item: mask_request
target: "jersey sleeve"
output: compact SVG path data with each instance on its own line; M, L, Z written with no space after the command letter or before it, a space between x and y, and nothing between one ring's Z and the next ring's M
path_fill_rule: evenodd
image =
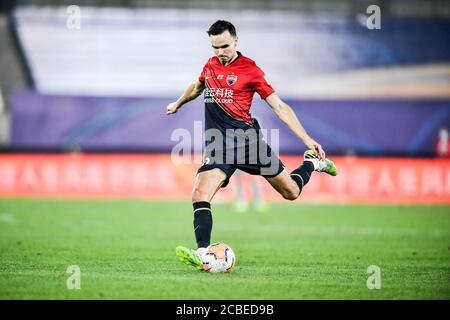
M275 92L274 88L271 85L267 80L265 76L265 74L259 67L255 66L255 76L252 82L251 81L251 86L260 96L262 100L264 100L271 94Z

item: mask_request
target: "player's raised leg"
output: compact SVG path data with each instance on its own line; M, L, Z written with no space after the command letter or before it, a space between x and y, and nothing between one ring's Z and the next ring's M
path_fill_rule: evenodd
M203 269L201 256L206 247L210 244L212 227L213 222L210 202L216 193L220 188L226 179L226 174L221 170L217 168L211 170L198 173L196 177L192 194L192 200L194 212L194 231L197 244L197 250L192 249L181 246L176 247L176 254L182 262L191 265L200 270Z
M326 158L322 159L312 150L307 150L304 154L304 161L301 166L300 166L289 174L284 170L278 175L271 178L267 178L267 180L286 200L295 200L309 181L312 173L314 171L327 173L333 176L336 176L338 172L337 168L332 161Z
M333 176L337 176L338 172L338 170L335 164L330 159L326 158L322 159L312 150L307 150L304 154L304 160L312 162L314 166L314 170L318 172L324 172L328 174Z
M299 195L301 191L299 187L295 181L291 177L285 168L281 173L274 177L266 178L266 179L278 193L279 193L287 200L295 200Z

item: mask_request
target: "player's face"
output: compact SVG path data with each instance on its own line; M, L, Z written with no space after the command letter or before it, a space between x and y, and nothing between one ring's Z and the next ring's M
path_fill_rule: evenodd
M214 53L218 57L221 64L225 65L230 62L234 57L236 53L236 49L238 38L231 35L228 30L219 35L210 35L210 39Z

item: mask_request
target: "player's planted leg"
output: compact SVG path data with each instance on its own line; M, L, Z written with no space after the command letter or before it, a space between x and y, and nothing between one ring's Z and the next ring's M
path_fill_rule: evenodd
M194 228L195 236L198 248L203 248L207 247L210 243L213 220L212 221L211 207L210 203L205 201L201 201L193 203L194 213Z
M202 254L193 249L187 248L182 246L178 246L177 248L176 246L176 254L180 261L188 265L190 265L194 267L199 270L203 270L203 265L201 255Z
M205 201L201 201L193 203L194 213L194 231L197 244L198 248L197 250L187 248L179 245L176 249L176 254L181 261L186 264L194 266L196 269L203 270L202 255L205 249L210 243L212 227L212 216L210 207L210 203Z
M213 223L210 202L217 191L225 180L226 176L220 169L202 172L197 175L192 197L194 213L194 219L193 223L195 236L197 245L197 250L179 246L176 249L176 254L180 261L186 264L193 266L199 270L203 270L203 266L202 257L206 251L206 247L210 245L212 227Z

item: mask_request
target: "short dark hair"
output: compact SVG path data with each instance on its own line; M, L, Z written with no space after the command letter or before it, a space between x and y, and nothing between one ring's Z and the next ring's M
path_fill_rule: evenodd
M223 20L217 20L216 22L212 24L207 32L208 36L215 35L219 35L228 30L231 36L236 36L236 30L233 24L227 21Z

